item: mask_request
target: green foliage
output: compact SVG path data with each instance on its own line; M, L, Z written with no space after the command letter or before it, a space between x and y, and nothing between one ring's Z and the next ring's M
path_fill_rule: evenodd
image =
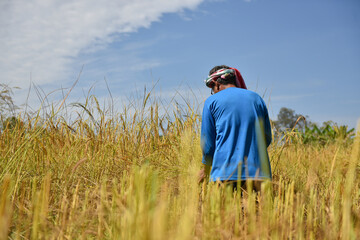
M355 128L349 129L348 130L348 126L344 125L338 126L337 124L329 123L324 123L323 126L319 127L315 124L309 127L305 126L305 130L303 132L295 131L295 134L291 135L292 140L296 142L300 141L301 143L306 144L318 144L323 145L337 141L342 141L346 142L351 141L355 134Z
M280 109L280 110L276 121L273 121L275 139L276 139L281 143L288 142L306 144L324 145L338 141L348 142L352 140L355 134L355 128L350 129L345 125L339 125L331 121L325 122L320 126L307 120L308 116L305 117L300 114L296 114L294 110L284 107Z

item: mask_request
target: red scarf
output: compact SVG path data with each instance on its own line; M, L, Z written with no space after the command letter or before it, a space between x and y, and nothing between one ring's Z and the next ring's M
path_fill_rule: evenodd
M229 68L235 70L236 80L236 87L240 88L247 89L246 85L242 76L239 71L235 68L231 68L231 67Z

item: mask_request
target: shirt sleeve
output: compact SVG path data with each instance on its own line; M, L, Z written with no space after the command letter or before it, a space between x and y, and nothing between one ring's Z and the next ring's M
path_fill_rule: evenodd
M203 110L202 118L201 135L201 145L203 154L202 163L203 163L207 165L211 165L212 163L214 153L215 149L216 131L215 122L210 110L210 105L205 102Z
M264 124L265 132L266 144L267 148L271 143L272 141L272 137L271 126L270 121L267 108L264 102L263 101L264 115Z

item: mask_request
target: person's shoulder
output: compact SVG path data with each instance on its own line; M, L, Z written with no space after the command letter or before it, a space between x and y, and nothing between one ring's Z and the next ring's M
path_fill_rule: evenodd
M238 88L237 87L237 91L241 92L244 96L251 97L257 99L262 99L260 95L257 93L251 90Z
M257 93L253 91L249 90L245 90L244 94L248 96L248 98L254 99L253 100L253 101L259 103L257 104L265 105L265 102L263 98Z
M212 104L215 100L215 94L210 96L205 100L204 105L204 106L208 106Z

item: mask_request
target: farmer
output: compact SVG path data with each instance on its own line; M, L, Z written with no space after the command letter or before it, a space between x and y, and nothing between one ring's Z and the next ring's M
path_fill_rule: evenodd
M239 183L242 189L246 189L246 180L252 180L254 190L259 191L261 182L267 179L271 179L271 172L267 149L272 140L271 129L267 108L262 98L256 93L246 89L245 83L240 73L237 69L229 67L225 65L217 66L210 70L208 78L205 80L206 86L212 89L212 95L205 101L203 110L201 134L201 145L203 153L202 163L204 164L204 168L199 172L199 181L203 181L210 173L210 182L230 183L234 190Z

